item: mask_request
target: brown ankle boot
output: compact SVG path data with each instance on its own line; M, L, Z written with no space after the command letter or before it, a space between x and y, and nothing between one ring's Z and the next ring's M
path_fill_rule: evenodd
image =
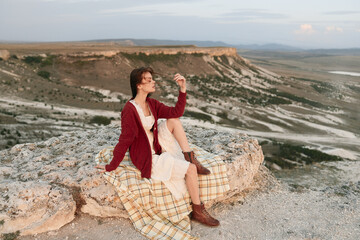
M208 169L203 166L197 159L193 151L189 152L183 152L185 159L185 160L190 162L191 163L195 164L197 169L197 173L201 175L207 175L211 173Z
M195 220L206 225L211 226L216 226L220 225L219 221L211 216L210 215L205 209L203 204L198 205L194 204L192 204L192 210L193 208L191 219Z

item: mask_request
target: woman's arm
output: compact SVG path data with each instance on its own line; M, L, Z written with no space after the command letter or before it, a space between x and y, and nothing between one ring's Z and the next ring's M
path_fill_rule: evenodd
M174 81L176 81L180 88L178 99L177 103L176 103L175 107L171 107L167 106L166 105L155 100L155 105L158 116L158 118L178 118L182 116L184 112L186 103L186 80L182 75L178 74L177 73L174 77Z
M186 80L182 75L178 74L177 73L174 77L175 82L176 81L180 88L180 91L184 93L186 92Z
M124 108L124 109L121 114L121 132L118 143L117 144L114 149L113 154L113 158L110 163L104 166L102 165L97 165L96 168L101 169L103 169L99 172L102 173L106 171L112 171L116 169L119 165L123 159L129 147L133 142L137 134L137 127L135 123L135 115L131 110L130 108Z
M179 91L179 94L177 102L175 106L176 107L170 107L154 99L151 99L154 101L156 112L157 110L157 117L160 118L178 118L182 116L184 114L186 102L186 93Z

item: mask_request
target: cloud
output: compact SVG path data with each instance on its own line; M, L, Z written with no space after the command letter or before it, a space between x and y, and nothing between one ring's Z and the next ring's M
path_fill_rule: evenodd
M40 0L43 2L53 2L68 3L76 3L91 2L101 2L105 0Z
M182 1L168 2L162 2L157 4L141 5L134 5L126 7L106 9L99 10L99 14L106 15L117 15L122 14L144 16L160 16L193 17L210 19L217 21L243 22L246 21L278 20L289 19L288 15L275 12L271 12L265 9L244 9L234 8L233 4L222 4L216 1L188 1L180 0Z
M231 11L220 14L219 15L220 17L231 18L251 19L257 19L255 18L266 19L284 19L289 17L288 15L282 14L269 12L265 10L261 9L238 9L240 10Z
M330 12L324 12L324 14L329 15L346 15L355 14L359 14L360 12L360 11L332 11Z
M343 31L344 30L340 27L332 26L327 26L326 29L325 33L330 33L335 32L342 33Z
M310 35L314 33L315 33L315 31L312 26L311 24L303 24L299 27L301 28L295 31L296 34L305 34Z

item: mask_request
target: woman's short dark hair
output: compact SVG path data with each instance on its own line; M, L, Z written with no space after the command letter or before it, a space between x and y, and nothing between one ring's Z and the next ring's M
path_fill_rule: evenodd
M141 83L142 82L142 78L144 73L148 72L152 75L154 74L154 70L150 67L141 67L133 70L130 75L130 84L133 98L135 98L137 94L137 85Z

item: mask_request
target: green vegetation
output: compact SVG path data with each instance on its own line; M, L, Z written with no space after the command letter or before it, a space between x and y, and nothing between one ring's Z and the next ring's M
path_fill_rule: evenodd
M272 96L268 94L246 88L234 82L231 78L224 76L221 77L216 75L217 76L198 77L200 76L186 76L189 82L197 87L199 93L201 93L196 95L201 96L205 99L210 101L212 100L216 100L216 98L230 97L234 98L239 99L239 101L255 105L267 106L268 105L291 104L292 102L284 98L285 97Z
M348 88L356 92L360 93L360 87L359 87L352 85L346 85Z
M222 112L218 112L216 115L221 118L226 119L228 119L228 113L224 111L220 111Z
M184 114L184 116L190 117L200 120L211 122L213 122L212 117L209 115L203 113L190 111L186 110Z
M317 150L307 148L304 146L292 145L288 143L282 143L274 142L270 143L268 141L261 143L263 149L266 156L265 161L269 163L274 163L282 168L286 168L288 169L308 164L312 164L316 162L331 161L341 161L342 158L332 155L327 154Z
M13 240L17 239L20 235L20 231L15 231L17 232L10 233L6 233L2 235L3 239L4 240Z
M11 112L6 111L8 110L0 109L0 113L12 116L16 117L16 114Z
M311 87L316 91L321 94L325 93L332 92L336 91L336 88L332 85L328 83L324 82L321 82L317 84L311 84Z
M326 109L329 110L329 109L334 108L329 106L324 105L319 102L317 102L301 97L299 97L290 93L284 92L279 92L277 89L273 88L268 91L278 96L280 96L286 98L287 98L296 102L302 103L318 108Z
M262 79L266 82L273 85L279 85L280 83L269 79L265 77L258 74L256 77L256 78L261 79Z
M7 80L4 82L2 82L6 85L11 86L12 85L12 81L11 80Z
M222 64L230 65L229 64L229 63L228 59L226 55L223 55L219 56L214 56L214 60L219 63Z
M248 103L255 105L260 105L264 106L271 105L290 104L293 103L290 101L282 98L276 97L275 97L268 95L264 95L260 98L258 98L252 97L248 99Z
M50 77L50 72L41 70L42 71L38 71L37 75L38 75L43 78L46 79L48 79L49 81Z
M252 71L258 74L260 74L258 70L255 66L251 65L248 65L248 68Z
M108 118L103 116L94 116L90 121L90 123L95 123L101 125L109 125L111 123L111 119Z
M154 62L159 61L164 63L167 65L171 66L175 66L180 57L184 55L183 53L171 54L162 54L164 53L156 54L150 54L148 55L144 53L140 52L141 53L121 53L123 56L130 60L135 61L141 61L148 65L150 65Z
M42 60L41 65L42 67L49 66L53 65L54 63L54 61L56 57L55 55L50 55L48 56L44 59Z
M24 57L23 61L28 64L38 64L42 62L43 58L42 56L28 56Z
M192 56L197 57L202 57L206 54L202 53L191 53Z
M317 83L318 84L322 82L320 81L311 79L303 78L294 77L294 79L302 81L310 82Z
M304 161L308 164L310 164L314 162L331 161L338 161L343 160L339 157L335 156L324 153L320 151L307 148L303 146L296 146L288 144L281 144L280 147L280 156L287 156L288 159L291 159L296 160L296 158L299 158ZM303 156L303 155L303 154L307 156Z

